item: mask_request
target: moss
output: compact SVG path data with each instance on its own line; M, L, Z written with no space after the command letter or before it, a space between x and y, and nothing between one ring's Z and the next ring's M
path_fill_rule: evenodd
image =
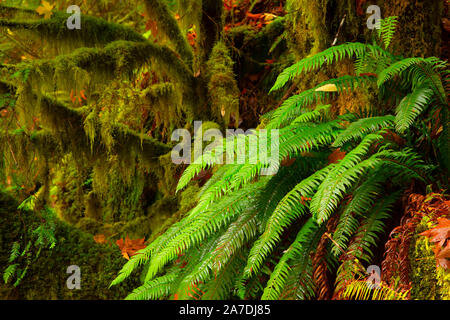
M444 1L435 0L431 1L427 0L382 0L378 3L382 9L383 17L395 16L399 17L396 34L393 39L392 46L395 50L395 52L404 56L418 56L422 57L435 56L440 56L441 52L442 36L441 19L443 15L443 11Z
M95 243L91 235L83 232L62 222L57 222L55 232L57 243L55 248L42 250L37 260L32 263L25 277L16 289L9 285L0 284L0 299L63 299L67 300L76 299L123 299L129 291L138 284L130 280L122 286L108 289L109 284L113 280L125 261L117 247L99 244ZM0 233L0 266L8 266L9 252L14 241L19 241L24 235L23 231L24 225L29 231L41 221L31 212L19 215L16 210L17 203L4 194L0 194L0 225L2 229ZM70 265L78 265L81 270L81 290L69 290L66 286L66 282L69 275L65 272Z
M60 12L55 12L50 19L25 20L5 19L0 19L0 27L6 27L12 30L24 30L39 36L48 42L58 53L69 52L80 46L95 47L118 40L122 40L138 42L142 42L146 39L133 30L118 24L111 23L101 19L85 15L81 15L81 29L69 30L66 25L66 21L72 15Z
M233 61L230 56L229 50L223 42L218 42L214 47L207 65L209 82L208 85L212 109L212 113L215 119L223 123L227 127L230 121L230 118L233 113L236 122L233 126L238 127L239 111L239 91L233 68Z
M417 228L411 242L409 258L411 267L410 274L412 285L411 295L412 299L423 300L440 300L449 299L450 287L450 272L440 267L436 267L436 262L435 255L433 251L433 244L430 243L427 237L421 236L418 234L433 227L433 224L428 216L425 216Z
M191 49L184 35L182 34L177 21L174 16L170 11L167 5L164 1L156 0L146 0L145 3L147 11L149 15L153 20L158 22L158 27L168 38L174 45L176 51L180 54L182 58L186 63L186 64L192 71L193 54Z
M191 73L177 57L175 53L166 47L150 42L134 42L121 40L110 43L103 48L79 48L68 54L58 56L54 59L42 59L24 63L17 66L17 70L28 70L32 88L39 91L54 91L55 87L60 90L64 90L68 92L72 89L79 91L86 88L99 86L97 84L104 84L114 79L132 79L135 71L149 65L156 59L162 66L157 69L165 69L168 75L184 84L190 84L191 78Z

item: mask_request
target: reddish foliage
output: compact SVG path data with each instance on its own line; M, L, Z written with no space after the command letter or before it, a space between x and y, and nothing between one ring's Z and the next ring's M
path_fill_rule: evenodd
M356 0L356 3L357 13L359 16L363 16L364 14L363 6L366 2L366 0Z
M393 229L385 246L385 258L382 264L382 268L383 280L389 283L397 274L400 278L400 289L409 290L411 286L409 279L409 268L410 264L409 257L409 250L411 241L417 227L425 215L437 219L443 216L447 216L450 214L448 202L441 194L433 193L426 196L418 194L411 194L409 195L404 215L399 226ZM431 230L428 234L436 234ZM443 254L446 254L445 247Z
M340 150L342 149L339 148L335 150L328 156L328 160L329 164L337 163L338 162L345 157L346 153Z
M325 300L330 299L333 291L331 279L329 279L329 275L328 266L327 262L325 258L328 252L328 245L330 240L329 235L333 233L335 229L338 222L338 216L333 216L328 220L327 225L327 232L323 234L320 241L318 245L314 256L312 260L313 270L313 278L316 285L316 296L318 300Z
M103 234L96 234L98 235L94 235L93 238L95 242L101 244L105 244L107 243L106 236Z
M145 238L137 239L130 239L127 235L124 241L124 239L120 239L116 241L116 243L121 251L123 256L128 260L129 260L131 256L135 255L137 251L138 251L145 248L146 246L145 242Z
M450 220L445 218L438 218L438 224L436 227L419 234L430 238L430 242L436 243L435 244L434 252L437 260L437 265L447 269L450 267L450 260L447 258L450 258Z

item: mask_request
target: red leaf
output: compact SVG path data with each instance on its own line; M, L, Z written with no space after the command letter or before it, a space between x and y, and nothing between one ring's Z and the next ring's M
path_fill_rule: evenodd
M437 265L447 269L450 267L450 250L450 220L445 218L438 218L438 225L431 229L424 232L420 233L420 235L428 237L430 241L436 244L434 250L437 262Z

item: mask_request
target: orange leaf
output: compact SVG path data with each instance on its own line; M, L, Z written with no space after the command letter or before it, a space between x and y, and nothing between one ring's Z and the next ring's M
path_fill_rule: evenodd
M53 12L52 11L55 5L56 4L52 4L52 6L49 2L45 1L42 1L42 5L37 8L36 11L39 15L44 15L44 19L48 19L52 16Z
M127 235L126 238L117 240L116 243L121 251L123 256L127 259L129 260L129 257L135 255L137 251L138 251L145 248L146 247L145 242L145 238L137 239L130 239Z
M85 90L81 90L80 92L81 98L84 98L82 99L87 100L87 97L85 95Z
M98 234L93 236L95 242L101 244L105 244L107 243L106 238L107 237L103 234Z
M431 242L435 243L434 253L436 257L437 265L447 269L450 267L450 220L445 218L438 218L438 222L437 226L431 229L424 232L420 233L420 235L425 236L429 238Z
M344 158L346 154L345 152L341 151L341 149L339 148L335 150L328 156L328 158L329 164L336 163L340 160Z
M262 14L260 13L254 14L247 12L246 15L248 18L256 20L261 18L262 16Z

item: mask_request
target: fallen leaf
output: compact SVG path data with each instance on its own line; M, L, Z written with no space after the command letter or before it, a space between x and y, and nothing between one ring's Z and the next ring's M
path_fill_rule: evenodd
M98 234L93 236L95 242L101 244L105 244L107 243L106 238L107 237L103 234Z
M438 222L437 226L431 229L421 233L420 235L430 238L430 242L437 243L442 247L447 239L450 238L450 220L445 218L438 218Z
M340 162L338 161L342 159L345 157L346 153L340 150L342 149L339 148L335 150L328 156L328 160L329 164Z
M121 252L125 259L129 260L131 256L135 255L137 251L138 251L145 248L146 246L145 242L145 238L135 239L130 239L127 235L124 241L124 239L120 239L116 241L116 243L121 251Z
M318 92L337 92L338 90L336 85L334 84L327 84L323 86L316 89L315 91Z

